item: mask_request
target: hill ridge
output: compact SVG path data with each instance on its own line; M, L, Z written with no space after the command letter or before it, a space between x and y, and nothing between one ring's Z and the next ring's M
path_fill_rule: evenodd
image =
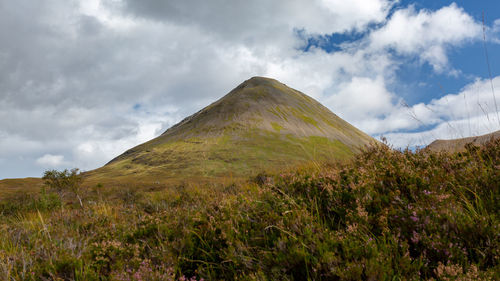
M469 137L456 139L442 140L444 139L438 139L429 144L426 148L427 149L435 151L446 151L450 152L465 151L465 144L471 143L475 145L484 145L492 139L500 138L500 130L494 132L478 136Z

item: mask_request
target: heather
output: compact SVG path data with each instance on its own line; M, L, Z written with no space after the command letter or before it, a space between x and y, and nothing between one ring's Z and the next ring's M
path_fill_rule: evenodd
M324 164L314 163L303 168L276 174L259 174L245 183L206 185L186 184L168 188L114 188L99 184L91 188L79 188L80 180L76 170L46 173L46 187L37 194L12 196L0 201L0 280L498 280L500 276L499 258L500 254L500 139L481 147L469 145L464 152L452 154L427 151L396 151L383 144L368 148L348 163Z

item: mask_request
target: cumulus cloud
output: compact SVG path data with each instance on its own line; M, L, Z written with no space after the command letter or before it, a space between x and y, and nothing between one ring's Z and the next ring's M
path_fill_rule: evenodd
M486 39L497 44L500 44L500 19L498 19L494 21L492 27L487 30L486 34L485 34L487 38Z
M449 67L447 54L450 48L476 38L478 24L463 10L454 4L435 11L396 6L398 1L381 0L247 1L203 1L57 0L39 1L20 0L3 3L0 13L0 38L7 38L0 45L0 159L0 178L19 176L41 176L40 162L76 167L86 170L99 167L127 149L156 136L181 119L222 96L244 80L256 75L271 76L318 99L347 120L374 135L387 134L421 127L422 123L437 126L455 118L438 115L427 109L442 110L437 102L404 107L397 93L390 90L390 85L397 82L397 70L405 60L393 55L394 51L411 59L416 56L441 71ZM307 44L307 36L322 36L338 33L360 34L360 39L340 46L333 53L313 46L305 53L302 48ZM408 111L423 121L416 121Z
M378 77L374 79L364 77L354 77L349 81L344 82L339 85L339 91L328 99L328 104L332 107L338 108L337 113L347 119L361 121L386 114L392 110L395 97L392 93L388 92L383 77Z
M417 11L412 5L408 8L397 10L383 27L370 34L370 43L373 48L381 49L390 48L403 55L420 55L421 60L429 63L438 71L442 71L446 69L448 65L448 61L446 51L451 45L456 46L474 38L478 38L481 34L481 24L477 22L461 8L454 3L450 5L442 8L434 12L423 10Z
M492 91L490 80L479 79L467 85L458 93L448 94L438 99L434 99L427 103L419 103L411 106L406 104L400 99L398 104L387 101L378 105L374 101L374 108L379 108L379 115L372 113L368 105L367 110L372 117L360 117L352 116L353 123L363 130L377 136L383 135L398 147L404 147L408 145L424 145L437 138L460 138L469 136L485 134L493 131L500 130L500 124L498 106L498 98ZM360 92L370 93L371 98L376 99L377 94L388 97L395 95L383 91L384 88L376 84L365 82L367 89ZM500 75L492 80L494 89L500 88ZM423 128L417 132L408 133L407 130L413 130ZM366 98L370 102L370 97ZM363 116L363 112L359 113Z
M335 0L314 0L310 1L290 0L278 0L274 1L260 0L253 1L237 0L230 1L222 0L205 1L201 0L167 1L147 0L141 1L125 0L121 4L124 12L164 22L173 22L185 25L190 25L207 30L229 40L243 41L247 44L255 43L260 44L263 40L271 40L276 43L276 36L287 36L294 29L304 29L311 33L329 34L363 29L367 25L371 23L378 23L384 21L391 8L397 1L385 0L355 0L351 1Z
M466 86L458 93L446 95L438 99L433 100L427 104L420 103L410 107L401 108L398 110L406 110L407 117L390 115L384 122L389 124L395 120L403 120L412 121L418 127L430 127L431 129L423 130L411 133L405 132L396 132L386 131L389 133L384 134L391 143L398 147L413 146L422 146L431 142L436 139L449 139L480 135L500 130L500 113L495 105L499 100L492 90L491 85L489 80L478 79ZM494 88L498 89L500 86L500 76L496 76L492 81ZM404 126L399 129L407 128L410 126Z
M59 167L64 164L65 164L63 155L58 155L46 154L36 160L36 163L41 166L45 168L54 168Z

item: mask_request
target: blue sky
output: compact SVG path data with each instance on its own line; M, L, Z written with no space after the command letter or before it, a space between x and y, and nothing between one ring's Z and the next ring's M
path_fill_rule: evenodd
M451 76L444 73L434 73L429 64L423 64L410 57L397 73L400 83L393 85L392 90L398 92L410 104L421 102L427 103L432 99L442 96L446 93L457 93L465 85L471 82L477 77L490 77L486 61L484 41L479 40L449 50L449 58L451 66L461 71L461 75ZM475 1L401 1L393 6L392 12L412 6L419 10L425 9L431 11L436 10L454 3L461 7L476 20L482 22L484 16L486 27L492 26L495 20L500 18L500 1L483 0ZM339 50L339 45L346 42L354 42L364 37L369 30L363 32L335 33L324 36L325 41L310 37L306 37L307 43L302 49L306 52L313 46L319 47L328 52L334 52ZM487 40L486 47L489 57L491 73L493 77L500 75L500 67L494 63L500 61L500 45ZM391 13L387 13L389 18Z
M177 122L223 96L243 81L253 76L272 77L315 98L345 120L376 138L385 137L396 147L414 147L426 145L436 139L463 137L488 133L500 129L498 110L500 97L500 1L288 0L211 0L162 1L158 0L53 0L43 1L21 0L14 1L0 0L0 132L0 178L41 176L46 169L79 168L86 171L99 167L131 147L156 137ZM482 17L485 12L486 43L492 75L490 79L485 58Z
M477 41L455 49L450 50L449 56L450 61L454 68L459 69L463 74L457 77L452 77L445 75L432 74L429 70L428 65L411 67L403 70L402 80L410 82L415 79L415 74L417 74L416 79L426 84L426 87L417 87L409 93L423 93L410 95L418 98L410 102L427 102L431 99L445 92L449 92L456 93L466 84L471 82L472 77L488 77L488 73L484 49L484 45L482 41ZM426 9L435 10L455 2L477 21L481 21L484 13L486 26L493 26L493 21L500 18L500 1L479 0L476 1L401 1L399 5L403 6L412 4L419 9ZM500 60L500 45L496 43L495 44L488 41L486 45L488 52L493 77L500 75L500 67L493 65Z

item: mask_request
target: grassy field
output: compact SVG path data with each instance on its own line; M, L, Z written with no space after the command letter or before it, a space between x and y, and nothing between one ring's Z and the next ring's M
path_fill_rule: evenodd
M23 193L27 193L31 194L39 192L43 186L43 181L39 178L21 178L17 179L8 179L0 180L0 199L7 198L11 196L21 192Z
M500 280L500 139L481 148L470 146L465 152L449 154L426 151L395 151L383 145L371 148L347 163L307 165L299 169L252 176L247 182L234 184L228 179L226 183L200 185L187 183L173 187L115 188L101 184L90 187L65 189L48 186L34 195L11 195L0 201L0 280Z

